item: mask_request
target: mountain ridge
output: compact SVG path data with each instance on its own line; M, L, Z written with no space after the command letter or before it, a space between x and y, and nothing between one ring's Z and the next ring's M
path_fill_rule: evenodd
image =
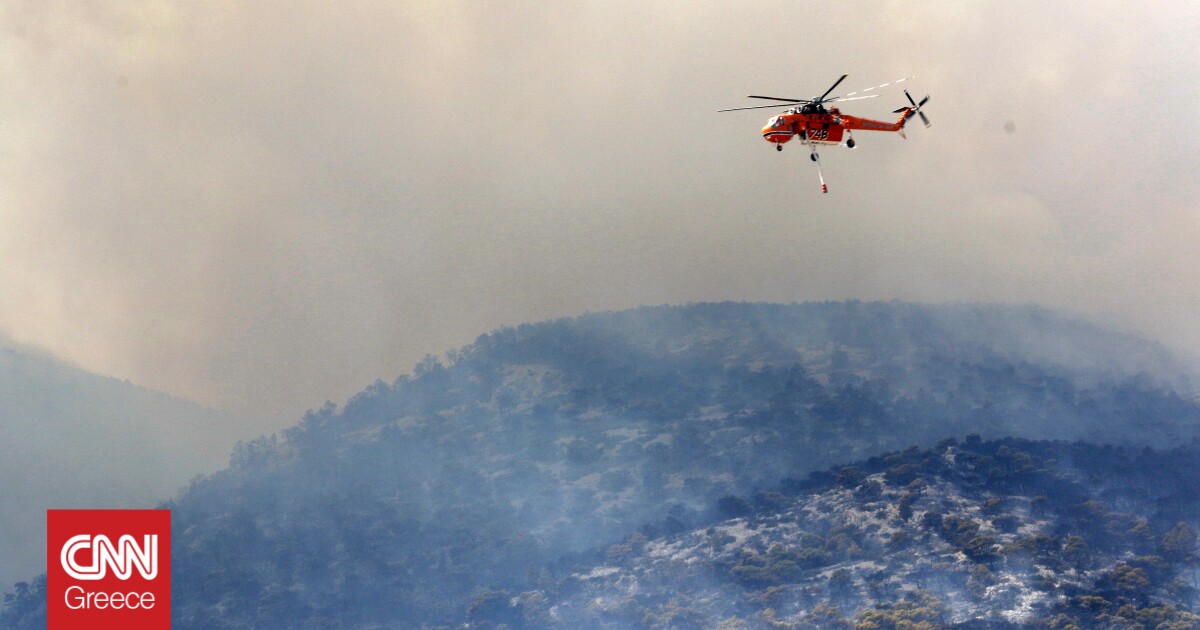
M193 476L211 471L228 462L228 447L236 441L229 427L239 426L232 415L119 379L88 372L44 354L0 346L0 477L7 480L0 487L4 508L0 513L0 555L4 560L0 575L14 580L44 566L45 509L56 508L148 507L184 487Z
M1164 446L1187 442L1200 431L1200 408L1177 394L1189 378L1164 348L1030 306L921 305L906 303L829 302L786 305L727 303L650 307L502 328L448 354L446 363L431 355L393 383L377 382L338 408L332 404L310 411L295 428L238 444L226 469L196 480L166 507L173 509L177 545L173 558L175 625L180 628L265 627L386 627L461 623L481 589L501 587L520 593L573 554L619 542L638 529L653 535L681 532L712 517L722 498L749 494L822 468L967 433Z

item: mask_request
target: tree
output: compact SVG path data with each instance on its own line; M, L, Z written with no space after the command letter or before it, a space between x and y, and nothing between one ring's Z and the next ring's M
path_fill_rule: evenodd
M37 628L46 629L46 575L41 575L31 583L19 582L14 585L14 592L5 594L3 604L0 608L0 627L12 630L33 630Z
M523 620L517 607L512 604L512 597L509 592L501 590L485 590L478 595L470 605L468 609L468 619L474 624L478 624L482 627L489 627L493 624L506 624L513 627L523 627Z
M1197 540L1197 535L1186 522L1180 521L1170 530L1163 535L1160 544L1160 548L1164 557L1174 561L1191 561L1195 559L1195 555Z
M983 563L991 562L997 559L995 539L990 536L981 536L972 537L962 545L963 552L969 557L976 562Z
M1150 581L1146 573L1143 569L1123 563L1113 568L1104 578L1117 590L1129 594L1139 593L1149 585Z
M902 523L906 522L912 517L913 513L912 505L916 500L918 495L912 492L907 492L902 495L900 500L897 504L897 514L899 519Z
M945 627L944 620L945 606L939 599L927 592L918 590L909 595L907 599L890 605L882 605L873 610L864 611L860 616L855 630L934 630Z
M986 592L987 588L997 583L997 580L994 574L987 566L980 564L970 566L968 582L968 592L974 597L978 599L982 599Z
M831 600L839 602L849 598L853 593L853 579L851 574L846 568L839 568L830 575L828 583Z
M1063 550L1063 557L1077 569L1083 569L1090 559L1090 550L1086 541L1080 536L1071 535L1066 539Z
M725 495L718 500L717 505L717 509L719 516L723 519L730 519L749 516L754 513L754 508L746 499L732 495Z

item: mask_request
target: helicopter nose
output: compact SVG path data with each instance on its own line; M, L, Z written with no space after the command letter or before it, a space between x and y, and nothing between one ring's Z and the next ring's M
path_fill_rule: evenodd
M791 140L793 135L792 131L786 128L773 127L768 125L762 128L762 133L765 140L774 144L781 145Z

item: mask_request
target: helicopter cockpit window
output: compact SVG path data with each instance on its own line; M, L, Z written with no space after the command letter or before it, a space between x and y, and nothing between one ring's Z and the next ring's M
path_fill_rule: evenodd
M779 128L785 126L785 120L783 116L777 116L771 120L771 126L775 128Z

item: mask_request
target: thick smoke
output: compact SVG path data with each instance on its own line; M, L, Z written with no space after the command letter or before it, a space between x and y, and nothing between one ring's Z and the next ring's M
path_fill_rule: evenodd
M306 407L347 397L366 383L403 372L425 354L456 346L495 326L593 310L704 300L876 299L1034 301L1100 316L1188 351L1200 351L1196 198L1197 123L1171 115L1197 98L1196 8L1188 3L1160 5L1130 21L1127 5L1000 2L955 6L688 3L632 7L600 2L488 4L416 2L331 7L321 2L224 6L189 3L53 4L11 1L3 5L0 173L0 329L93 370L209 403L270 416L258 429L287 425ZM916 95L931 94L932 129L912 129L908 139L865 133L854 151L827 150L823 158L833 192L822 197L803 151L771 152L757 136L759 113L715 114L753 92L805 99L819 93L844 71L849 91L914 73ZM886 89L882 98L854 103L854 112L888 119L904 97Z

